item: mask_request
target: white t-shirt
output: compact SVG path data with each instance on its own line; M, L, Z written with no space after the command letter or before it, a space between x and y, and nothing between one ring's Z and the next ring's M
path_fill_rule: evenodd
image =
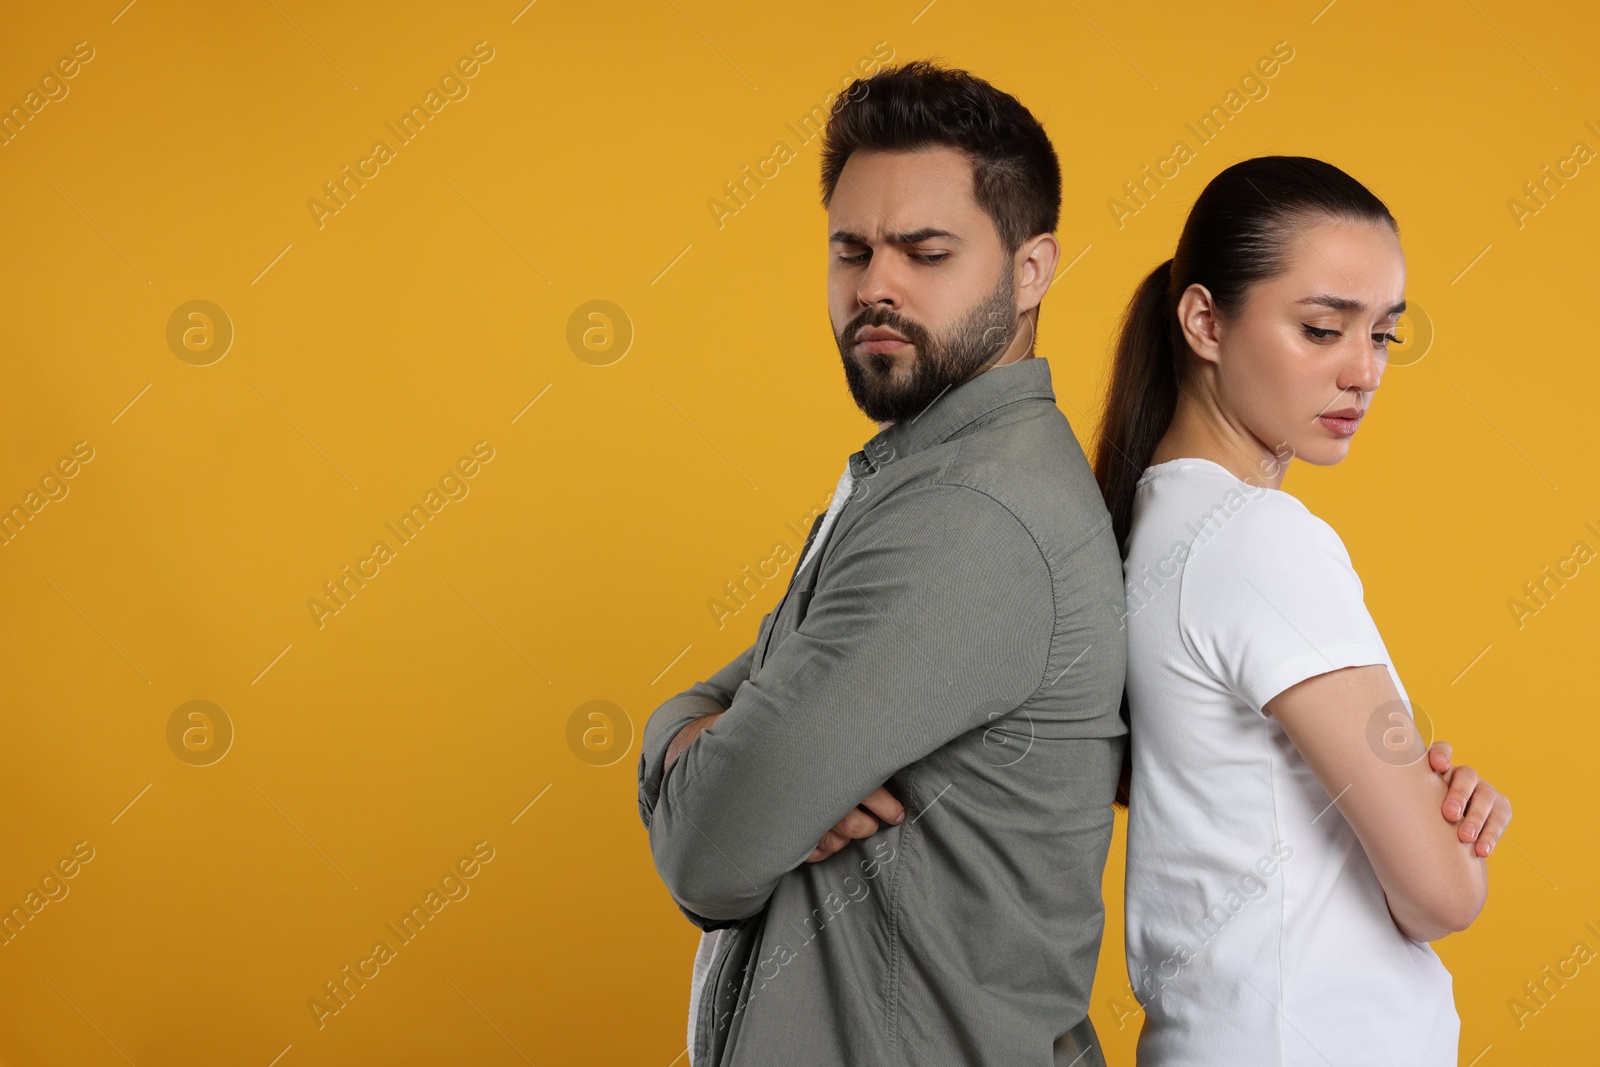
M1139 1067L1220 1065L1454 1067L1459 1034L1450 976L1430 946L1402 934L1389 915L1381 885L1352 829L1279 725L1260 708L1298 681L1347 666L1384 663L1410 715L1404 688L1364 602L1362 585L1336 532L1287 492L1250 485L1208 459L1182 458L1147 467L1137 486L1125 573L1127 582L1128 688L1133 758L1126 879L1126 960L1146 1016L1136 1052Z
M702 933L692 968L687 1039L689 1067L693 1067L695 1021L706 978L720 940L721 929ZM819 528L804 556L796 566L794 581L824 543L835 520L851 495L854 479L847 461Z

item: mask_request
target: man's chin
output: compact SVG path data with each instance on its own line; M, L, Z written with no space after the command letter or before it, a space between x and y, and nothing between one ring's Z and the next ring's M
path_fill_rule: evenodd
M859 409L872 420L878 422L897 422L916 416L927 404L910 391L887 391L874 389L865 395L855 393L854 398Z
M853 348L851 355L862 374L867 375L878 381L909 381L917 366L917 357L915 348L910 346L909 350L893 353L863 353Z
M921 366L915 344L894 353L862 353L854 345L845 350L847 384L858 407L867 417L879 423L900 421L915 416L927 404L918 402L921 395L927 392L927 384L921 380Z

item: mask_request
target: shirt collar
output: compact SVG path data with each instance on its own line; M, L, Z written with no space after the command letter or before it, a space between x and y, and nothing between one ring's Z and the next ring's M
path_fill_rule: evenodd
M993 368L945 392L915 417L890 425L869 439L861 449L849 456L849 470L855 479L868 477L890 462L953 438L984 416L1014 402L1031 399L1055 400L1048 361L1043 357L1031 357L1012 364Z

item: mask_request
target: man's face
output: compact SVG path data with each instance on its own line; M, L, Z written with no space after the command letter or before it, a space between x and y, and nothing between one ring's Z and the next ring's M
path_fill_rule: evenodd
M829 207L830 257L828 275L830 320L853 398L865 414L882 424L912 418L946 391L962 383L1007 351L1019 324L1011 257L1004 250L993 222L972 197L972 163L957 149L942 146L911 152L855 152L847 160ZM886 336L872 340L873 328Z

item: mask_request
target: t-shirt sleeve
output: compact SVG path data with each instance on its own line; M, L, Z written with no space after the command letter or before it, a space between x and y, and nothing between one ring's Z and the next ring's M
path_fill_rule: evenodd
M1362 584L1336 531L1291 497L1270 497L1250 502L1206 540L1192 545L1185 559L1178 609L1180 634L1191 653L1210 674L1259 713L1271 699L1302 680L1345 667L1389 662L1387 650L1365 604Z

